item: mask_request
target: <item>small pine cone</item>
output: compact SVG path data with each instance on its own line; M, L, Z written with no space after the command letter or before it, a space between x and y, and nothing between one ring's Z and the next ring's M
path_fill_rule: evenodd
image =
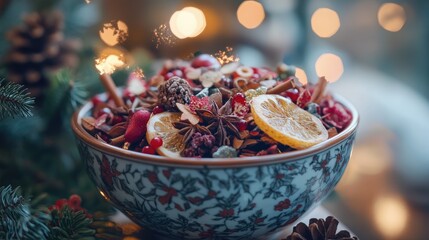
M359 240L356 236L351 237L350 232L343 230L337 233L337 229L339 222L334 217L330 216L325 219L327 220L321 219L316 219L314 218L310 219L308 226L301 222L296 225L293 229L292 234L288 236L285 240Z
M192 91L190 86L187 81L181 78L177 77L173 77L158 87L158 103L163 106L169 110L177 110L176 103L189 104L192 95Z
M80 46L80 42L72 40L64 40L63 31L63 16L61 12L57 11L51 12L34 12L25 16L23 25L13 28L8 32L7 37L10 43L10 49L4 60L8 73L8 80L21 84L28 88L33 96L40 96L43 89L49 85L49 79L47 74L51 71L59 69L66 66L76 66L78 59L76 54Z

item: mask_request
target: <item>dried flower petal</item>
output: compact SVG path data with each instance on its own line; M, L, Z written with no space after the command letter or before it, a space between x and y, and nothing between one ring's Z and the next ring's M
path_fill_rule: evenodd
M325 100L322 104L322 108L323 108L322 112L323 114L322 118L324 122L341 130L345 128L350 122L352 118L351 113L348 112L343 105L331 99L327 100Z
M176 103L176 107L182 112L181 119L182 121L186 121L187 120L194 125L198 123L200 120L200 118L189 109L189 106L180 103Z

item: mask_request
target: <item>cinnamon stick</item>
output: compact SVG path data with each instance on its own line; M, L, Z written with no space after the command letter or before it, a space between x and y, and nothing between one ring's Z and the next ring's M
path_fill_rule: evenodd
M328 83L328 82L324 76L320 77L317 85L312 95L310 102L313 102L319 104L324 94L326 87Z
M109 95L113 99L116 106L118 107L125 106L125 105L122 99L117 93L117 88L110 75L105 73L101 75L100 76L100 80L102 83L105 89Z
M267 94L280 94L280 93L285 91L294 87L294 84L293 79L289 79L289 80L283 82L270 89L268 89Z

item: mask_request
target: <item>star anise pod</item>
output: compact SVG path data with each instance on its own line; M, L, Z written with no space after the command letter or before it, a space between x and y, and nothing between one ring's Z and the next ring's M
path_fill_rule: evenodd
M202 134L211 134L209 130L205 127L198 124L193 125L193 124L188 121L177 121L179 122L174 122L173 125L176 129L180 129L178 133L184 136L185 147L188 144L192 138L192 135L197 132L201 133Z
M322 219L316 219L314 218L310 219L308 226L301 222L294 227L292 234L288 236L285 240L358 240L358 238L354 236L352 238L348 231L344 230L337 232L337 228L339 223L338 220L331 216L327 216L326 220Z
M231 103L231 100L228 100L220 109L216 103L212 102L213 107L211 111L201 109L196 111L197 115L201 118L204 124L207 124L207 127L210 131L216 138L217 145L219 146L226 145L230 146L230 138L231 134L241 139L240 132L236 126L241 120L241 119L233 114Z

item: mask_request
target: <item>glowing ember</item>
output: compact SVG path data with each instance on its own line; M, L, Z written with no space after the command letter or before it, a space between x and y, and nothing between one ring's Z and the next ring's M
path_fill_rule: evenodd
M123 22L119 20L120 21L113 21L106 23L103 25L103 29L99 31L99 33L101 40L107 44L107 45L112 46L122 43L128 38L128 29L127 25Z
M156 43L155 47L158 48L163 45L170 46L171 46L175 45L178 38L172 33L170 29L166 24L163 24L161 25L153 31L154 37L153 36L153 41Z
M216 53L214 55L221 64L222 65L226 64L230 62L236 62L240 60L238 57L233 54L233 48L231 47L226 47L225 51L220 50Z
M103 58L99 58L95 60L95 66L98 70L100 73L100 75L107 74L111 74L117 69L125 66L124 56L122 55L108 55L107 57Z

